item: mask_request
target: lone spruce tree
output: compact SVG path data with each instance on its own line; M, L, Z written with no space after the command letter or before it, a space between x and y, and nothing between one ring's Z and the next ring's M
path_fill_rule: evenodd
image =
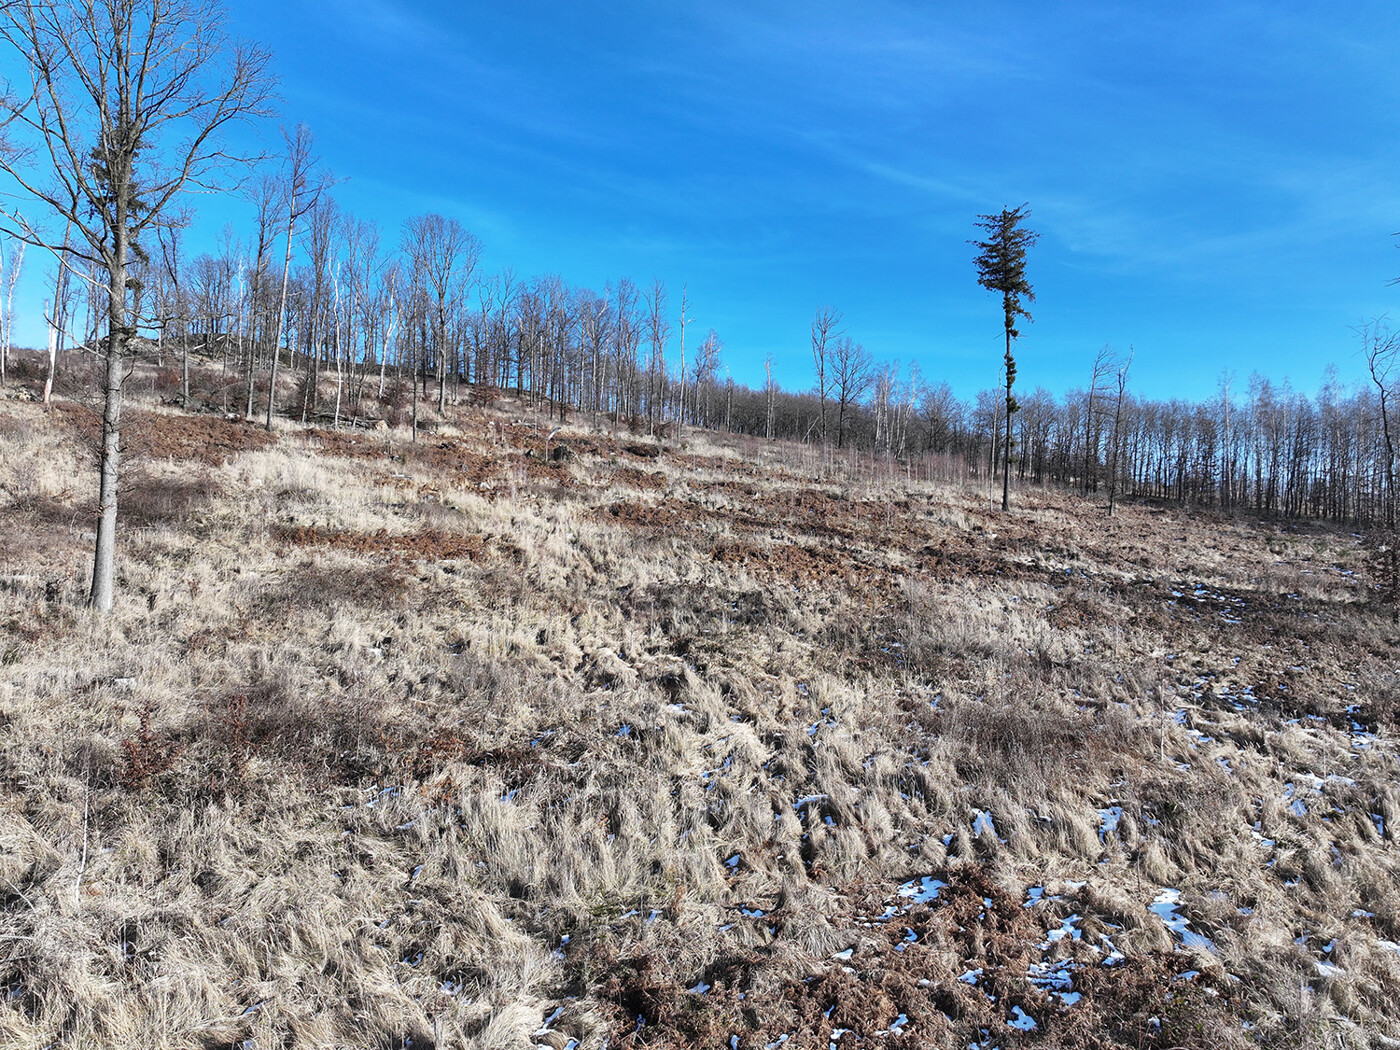
M1009 474L1012 437L1011 418L1019 408L1012 392L1016 374L1016 364L1011 350L1012 342L1019 334L1015 326L1018 315L1032 321L1021 300L1034 302L1034 294L1025 276L1026 251L1040 236L1023 225L1029 213L1027 204L1014 209L1005 208L998 214L979 215L976 225L987 233L987 241L969 241L980 250L975 262L979 285L1003 295L1005 342L1005 439L1004 444L1002 510L1009 511Z

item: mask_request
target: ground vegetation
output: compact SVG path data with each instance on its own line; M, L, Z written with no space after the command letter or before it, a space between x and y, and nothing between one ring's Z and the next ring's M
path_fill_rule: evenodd
M561 421L528 396L463 397L413 439L407 410L376 428L277 420L271 433L232 413L181 410L179 369L140 366L129 380L127 534L114 615L95 619L83 609L93 495L77 484L101 439L99 418L61 390L42 407L43 361L17 353L0 413L0 1041L18 1047L633 1046L1384 1047L1400 1037L1400 908L1396 899L1396 631L1365 537L1337 525L1181 506L1120 491L1113 517L1091 495L1053 485L1021 485L1015 515L998 515L988 478L953 480L866 452L698 430L652 437L606 419ZM191 404L216 401L227 374L218 342L191 358Z

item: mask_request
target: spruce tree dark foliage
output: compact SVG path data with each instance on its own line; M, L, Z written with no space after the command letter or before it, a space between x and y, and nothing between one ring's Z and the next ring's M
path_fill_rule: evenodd
M1015 326L1017 317L1033 320L1021 301L1034 302L1035 296L1025 276L1026 251L1040 236L1024 226L1029 214L1028 204L1013 208L1003 208L1000 214L980 214L976 225L987 233L986 241L969 241L980 250L975 262L979 285L1003 295L1005 342L1006 424L1003 458L1003 481L1002 510L1009 511L1009 479L1012 438L1011 417L1019 408L1012 392L1017 367L1011 351L1012 340L1020 335Z

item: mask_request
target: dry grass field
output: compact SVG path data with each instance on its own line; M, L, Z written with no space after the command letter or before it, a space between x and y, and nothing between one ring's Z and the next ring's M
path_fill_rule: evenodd
M551 425L514 407L464 408L414 446L405 431L262 430L137 399L131 414L118 613L96 620L82 608L94 498L86 410L0 398L0 1046L190 1048L705 1047L762 1050L841 1047L1388 1047L1400 1045L1400 940L1397 628L1371 598L1358 539L1346 531L1136 504L1107 517L1102 501L1031 489L1003 516L988 492L933 484L864 460L695 432L662 442L573 422L544 447Z

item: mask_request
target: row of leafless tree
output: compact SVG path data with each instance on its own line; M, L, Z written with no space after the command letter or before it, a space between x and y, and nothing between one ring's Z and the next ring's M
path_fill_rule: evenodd
M339 422L382 412L387 399L407 405L416 434L420 412L510 391L552 415L576 412L652 431L679 423L844 447L851 444L898 459L931 455L961 477L999 478L1005 439L1004 411L995 390L961 402L948 388L876 360L841 328L840 313L823 307L811 323L814 389L799 394L781 390L770 374L758 390L722 377L721 342L715 331L687 342L690 305L683 290L675 309L661 281L642 287L624 277L598 290L572 287L555 275L522 279L512 271L481 272L479 242L453 219L431 214L408 220L393 245L376 225L345 213L326 189L331 181L304 162L309 142L292 135L289 170L305 167L300 182L269 176L256 185L247 236L226 233L213 253L186 258L178 228L162 232L160 247L138 265L150 332L160 349L184 362L183 395L187 400L190 351L216 355L226 375L237 376L248 417L270 415L273 369L293 367L300 375L293 397L275 407L299 418ZM1130 357L1104 349L1094 359L1086 387L1058 397L1040 388L1021 398L1011 427L1013 480L1077 486L1113 500L1146 496L1280 514L1360 521L1394 518L1395 475L1389 416L1396 342L1384 328L1363 331L1374 384L1354 391L1330 382L1313 398L1255 376L1242 392L1223 382L1216 398L1200 403L1139 398L1128 388ZM75 301L59 312L88 324L71 341L96 343L104 311ZM86 285L99 303L105 289L97 281L68 283L70 300ZM278 251L290 230L293 252Z

